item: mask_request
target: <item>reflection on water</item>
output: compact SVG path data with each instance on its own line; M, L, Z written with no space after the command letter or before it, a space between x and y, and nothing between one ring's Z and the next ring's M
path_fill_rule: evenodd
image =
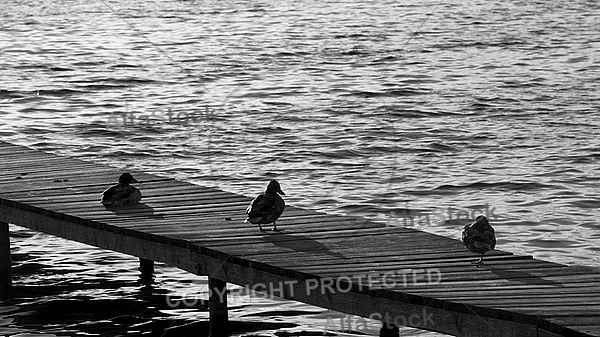
M430 215L430 221L418 223L420 229L457 238L462 225L444 216L448 208L470 213L487 205L494 209L498 248L556 262L595 266L600 265L598 223L600 168L599 105L598 21L596 1L481 1L443 2L404 48L408 38L439 2L401 2L382 0L355 2L324 1L262 2L193 0L187 1L130 1L106 2L91 0L61 1L16 0L0 9L0 134L3 140L125 168L157 173L252 196L263 190L265 182L275 177L285 186L287 204L335 213L365 216L383 222L411 223L402 214ZM139 283L136 259L14 228L14 237L17 300L0 307L0 335L31 331L59 335L152 335L173 323L168 334L182 335L205 323L206 311L202 305L184 310L164 308L166 294L205 293L203 279L160 265L154 288L146 289ZM245 296L231 313L243 333L285 336L290 331L321 331L329 313L303 304ZM109 123L110 115L134 120L125 126ZM411 330L410 335L437 335Z

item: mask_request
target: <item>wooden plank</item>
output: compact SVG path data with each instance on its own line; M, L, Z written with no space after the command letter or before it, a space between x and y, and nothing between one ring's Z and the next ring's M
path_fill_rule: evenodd
M295 270L307 273L312 273L320 275L324 277L330 277L335 278L343 276L365 274L375 270L382 273L390 273L399 270L405 269L404 265L394 266L392 263L385 266L371 265L366 265L349 265L345 268L340 268L336 271L330 271L325 268L316 268L296 267ZM562 269L550 269L548 268L538 273L532 272L524 272L519 276L513 276L510 280L539 284L559 284L551 280L550 277L561 276L586 275L583 273L577 273ZM492 273L484 273L473 269L456 272L446 272L442 273L443 279L443 283L456 280L473 282L480 281L506 279L499 275ZM388 277L388 282L402 282L404 275L392 276ZM537 275L543 275L543 278ZM215 248L210 246L207 247Z
M564 334L553 333L541 328L538 328L537 337L554 337L569 336L569 332L565 331ZM575 334L570 334L573 335ZM572 331L571 333L573 333Z
M138 205L143 205L145 209L152 208L155 212L168 213L172 216L171 211L192 211L186 213L193 214L193 211L199 208L220 207L226 209L236 208L245 210L250 203L250 199L244 197L218 196L212 196L208 195L204 196L199 195L195 199L183 200L177 203L155 202L143 195L142 200ZM102 189L96 189L97 193L91 194L89 199L74 200L55 200L51 198L46 200L38 198L26 197L8 198L1 194L0 198L8 199L33 206L50 210L58 213L85 212L89 214L103 214L107 209L99 203L101 196ZM133 216L142 209L134 205L108 209L111 213L130 214Z
M470 292L465 290L461 291L452 288L452 293L448 293L420 291L411 291L412 294L428 297L432 297L444 300L455 301L459 301L476 298L497 299L523 299L534 300L539 298L544 299L569 298L580 298L585 299L591 295L596 296L600 293L600 288L593 286L563 289L557 289L555 287L527 289L519 288L505 288L499 292L497 289L485 289L487 288L475 289ZM386 287L385 283L379 283L380 287ZM412 283L407 281L407 285Z
M199 210L216 211L222 210L239 211L243 213L250 203L250 199L218 199L214 198L215 203L208 203L210 199L203 203L193 202L182 205L178 204L167 204L168 206L159 205L154 203L150 205L142 202L142 204L152 207L154 212L167 212L171 213L180 212L184 212L188 214L196 214ZM73 200L70 202L62 202L56 203L51 200L35 201L26 201L27 204L34 206L51 210L60 213L70 213L93 217L96 215L101 215L109 213L116 213L106 209L100 203L101 193L97 193L95 199L82 201ZM122 214L127 214L134 216L138 213L148 211L141 208L124 207L113 210ZM21 198L14 198L15 201L24 202Z
M347 252L351 252L355 251L359 248L374 249L381 246L378 242L367 241L356 238L338 240L334 238L318 242L314 242L307 237L283 233L278 235L278 238L268 237L269 241L264 241L253 244L246 244L242 246L232 243L225 245L219 245L222 250L227 251L233 254L244 254L244 256L257 252L260 254L267 252L274 253L283 253L293 251L325 251L335 249L336 253L343 255ZM414 242L420 239L424 242L420 247L411 249L411 244L407 242L402 242L402 236L398 235L390 236L390 240L395 239L403 243L390 246L389 250L398 252L400 254L410 251L426 254L431 252L437 253L424 243L428 240L433 242L433 238L421 237L423 238L413 237ZM464 252L465 256L474 256L459 245L454 248L450 247L442 247L436 252L453 251L459 250ZM286 241L299 242L300 240L307 245L305 247L298 243L294 246L286 245ZM200 241L190 234L189 241L194 242ZM287 236L293 240L283 241L280 237Z
M481 298L464 298L460 299L456 298L448 298L453 302L466 303L481 306L488 306L496 308L517 308L517 309L529 306L535 304L538 309L554 308L559 306L562 307L574 307L578 310L582 308L588 308L594 305L597 309L600 304L600 300L596 299L590 300L589 295L587 296L550 297L530 296L515 298L489 298L485 297Z
M9 228L8 223L0 221L0 299L5 299L10 297L12 281L11 266L10 239L9 241Z
M567 327L573 331L581 332L587 334L591 336L600 336L600 324L596 324L598 325L591 326L585 325L587 326L569 326Z
M244 222L240 217L240 221L228 221L220 219L224 222L206 226L187 225L175 226L146 226L145 224L124 226L124 227L147 232L169 234L169 233L190 234L190 239L200 237L199 241L204 242L200 245L211 242L215 244L233 244L238 239L239 244L265 243L264 237L271 234L260 232L257 226ZM344 223L340 226L336 225L338 220L334 218L324 218L319 219L319 224L334 224L331 226L317 226L312 230L308 230L303 233L307 234L316 233L325 237L332 237L336 235L340 237L354 237L358 235L357 231L363 232L380 229L375 227L371 228L363 228L360 222L351 223L350 225ZM314 222L315 217L309 216L307 217L299 217L298 221ZM295 227L309 228L304 224L296 223ZM287 236L287 241L293 241L294 237ZM285 230L291 230L289 226ZM352 227L356 227L353 231ZM344 233L340 233L343 229Z
M61 166L46 166L51 164L45 164L38 167L28 167L25 169L16 169L11 171L5 170L0 174L0 183L8 187L14 184L26 182L33 183L39 183L51 178L54 179L59 178L71 181L77 181L84 182L96 180L106 183L116 183L120 174L127 171L133 174L137 180L145 180L141 177L158 178L165 179L165 177L158 177L145 173L132 170L126 170L105 166L99 167L95 165L85 164L74 166L65 167ZM20 180L22 181L15 181L15 179Z
M160 188L164 187L167 188L167 184L157 184L144 183L135 185L143 193L143 203L150 203L154 206L169 205L177 204L178 205L194 205L194 202L204 202L212 200L218 201L229 200L242 200L248 204L252 199L250 198L225 192L218 192L208 189L201 189L184 191L175 189L168 193ZM42 203L47 201L50 208L55 204L70 203L77 201L81 203L88 201L97 200L102 191L113 184L107 183L97 184L87 186L91 187L85 190L82 189L74 196L72 191L64 190L58 190L53 193L45 193L20 195L15 193L11 200L19 201L24 203L35 202Z
M455 250L461 254L442 252L438 254L422 255L410 251L398 256L398 252L392 252L388 251L384 252L369 250L363 250L357 249L356 254L349 255L344 255L358 262L382 262L392 259L398 262L403 262L407 264L417 264L423 268L430 268L451 267L457 265L465 266L462 259L457 260L457 258L463 258L465 249ZM293 252L286 254L265 256L259 259L266 263L287 263L292 267L314 265L315 262L311 263L307 255L302 252ZM507 259L516 259L520 260L533 258L530 256L517 256L507 252L490 255L486 257L486 262L495 261L500 261L508 263ZM340 262L337 258L323 257L317 262L323 265L334 265ZM222 241L232 241L236 238L223 238ZM470 255L465 261L472 261L473 259Z
M259 231L256 225L240 223L234 223L231 225L220 226L217 228L203 228L203 239L196 241L199 245L212 242L227 243L239 242L241 244L251 243L263 241L262 237L266 235L277 235L277 233L273 234L267 234ZM360 237L358 236L368 237L374 235L393 234L398 232L388 227L363 227L359 226L355 229L344 227L342 229L322 227L312 231L307 230L299 231L295 231L289 228L283 229L285 234L296 235L304 235L314 240L330 238ZM286 256L276 260L285 261L299 265L311 265L310 261L303 260L297 261L288 261ZM186 230L198 229L197 226L183 225L178 228ZM319 223L327 223L327 221L337 222L338 220L334 218L325 218ZM296 239L287 235L282 241L291 241ZM340 261L334 260L329 262L333 264ZM144 227L140 226L141 230Z
M37 168L17 169L10 171L7 168L0 177L0 182L4 184L13 182L14 180L33 181L49 177L55 178L67 179L76 175L81 175L87 173L89 177L94 172L99 173L117 171L110 169L103 169L97 168L91 165L84 165L69 167L58 167L51 163L47 163L52 167L45 167L41 166Z
M82 191L87 191L91 190L96 191L96 198L100 195L102 191L110 186L110 184L81 180L79 181L67 180L60 178L56 180L52 177L42 182L34 182L20 181L19 186L9 185L12 187L6 187L0 182L0 198L14 201L18 198L34 198L40 200L51 195L71 195L80 193ZM171 179L167 178L162 180L147 180L143 183L158 183Z
M92 195L98 196L108 187L116 183L116 179L114 182L97 182L93 184L85 184L85 179L78 182L70 182L72 181L62 182L61 188L43 188L46 187L54 187L52 177L45 181L43 186L41 185L37 188L15 191L17 190L10 190L1 192L1 196L7 199L11 199L36 200L42 201L46 198L54 196L68 195L78 191L69 190L72 184L74 190L78 186L82 185L91 201ZM171 184L173 180L167 179L160 180L155 179L143 182L140 184L134 184L142 191L144 200L156 196L160 196L177 195L178 193L187 194L205 194L216 193L211 188L199 188L194 185L187 185L183 186ZM118 177L117 173L112 177Z
M193 242L197 240L202 240L205 236L204 232L193 231L182 229L164 230L159 227L147 228L143 226L138 226L137 230L154 234L172 237L179 237L184 238L188 241ZM356 223L349 226L346 224L342 225L330 226L327 230L317 229L320 232L327 232L333 233L339 229L351 227L360 227L361 223ZM204 242L202 245L218 247L216 246L228 246L232 243L222 243L217 240L210 244ZM251 230L248 236L253 237L261 237L259 230ZM243 244L248 245L255 245L256 243L250 241L250 239L246 239ZM295 227L301 227L306 225L295 225ZM232 236L236 234L232 232ZM199 228L203 228L201 225ZM274 249L272 252L275 253Z
M498 294L509 293L517 293L520 289L524 292L530 292L535 293L536 291L545 292L549 290L558 292L562 291L571 292L581 288L594 289L600 286L597 282L598 278L597 275L588 275L584 277L578 277L577 280L561 280L561 286L557 287L551 284L532 284L515 282L511 280L504 279L494 285L489 284L475 285L459 281L446 282L442 282L438 285L432 286L421 286L408 289L409 291L430 294L437 296L442 296L451 292L464 293L472 292L474 294L481 292L493 291ZM553 277L558 280L561 277ZM590 293L596 292L595 290Z
M230 209L226 207L218 207L220 208L198 209L191 209L172 211L168 213L154 212L154 214L163 214L165 218L156 221L164 221L164 225L169 224L193 223L199 226L214 226L225 225L231 223L226 218L245 218L245 207L240 207L237 209ZM136 217L135 214L119 213L114 213L109 211L87 212L81 212L73 211L68 214L86 217L100 221L110 222L116 224L120 222L128 222ZM285 213L285 217L281 217L277 222L291 227L295 224L300 224L303 220L306 224L311 223L317 223L322 220L327 219L335 219L321 214L291 213ZM152 222L149 220L142 225L149 227ZM363 226L374 227L376 225L367 224ZM345 223L342 223L337 227L342 228ZM295 218L287 218L293 214ZM349 223L348 226L353 226L353 223ZM247 227L253 226L247 223ZM241 226L244 221L240 221Z
M410 256L403 260L394 260L390 259L372 260L352 258L344 259L340 259L337 264L329 263L315 262L314 266L301 266L291 265L283 261L278 263L268 262L275 265L284 264L291 268L306 270L326 270L330 273L336 275L342 274L350 270L365 269L371 269L375 268L382 273L387 273L394 270L417 269L434 270L446 276L446 280L451 280L453 276L462 275L468 276L475 275L479 276L491 274L474 267L470 263L472 259L457 254L452 260L445 260L450 262L445 262L441 261L434 264L431 263L427 265L422 263L418 256L410 260ZM553 268L525 263L534 260L528 259L523 259L518 256L510 256L513 260L502 259L500 263L505 264L511 263L515 271L514 279L535 277L532 272L549 276L553 273L561 272L565 270L572 271L569 267L557 268ZM488 262L493 263L497 261L493 259ZM501 278L503 274L494 274ZM261 258L257 257L256 259L263 262ZM581 270L580 274L587 274Z
M32 179L38 177L43 177L44 175L55 174L64 174L73 171L80 171L87 170L90 172L106 170L106 167L100 167L89 163L81 164L71 164L67 166L65 162L54 160L50 160L46 161L36 161L29 163L21 163L12 167L6 163L2 163L3 169L0 175L0 180L5 181L9 181L18 176L23 179L28 178Z
M234 243L227 242L223 244L216 243L210 244L220 246L223 250L234 251L248 255L252 255L256 250L260 253L271 253L284 254L289 253L315 251L315 249L308 249L308 247L312 248L319 247L323 250L329 250L335 248L337 252L345 256L357 252L358 248L366 250L377 248L377 243L367 242L360 243L360 246L353 247L343 242L330 241L324 242L316 242L298 235L287 235L291 239L286 241L280 240L273 241L272 236L264 236L265 240L251 244L246 244L246 247L240 247ZM418 258L417 254L423 256L432 254L437 257L439 253L459 252L466 257L470 257L474 255L460 247L444 247L434 251L430 248L426 246L411 250L407 250L405 246L389 247L389 252L395 252L401 255L411 251L412 258ZM308 244L306 251L302 247L288 246L287 241L295 242L301 239ZM189 238L190 242L201 242L203 238L199 235L190 234ZM493 254L503 254L498 251ZM352 242L357 240L348 240ZM290 247L285 249L281 247ZM356 225L360 226L360 223Z
M33 154L29 153L24 155L16 154L5 154L0 158L0 162L8 168L21 168L26 169L30 167L39 167L45 164L54 163L60 166L61 164L65 166L74 165L93 165L99 168L103 166L93 162L58 156L54 155L38 154Z
M574 269L565 266L541 263L531 259L527 259L512 261L505 261L497 262L494 260L490 260L485 267L478 268L470 263L473 259L469 258L463 264L455 263L454 265L442 264L426 266L418 262L420 267L434 268L448 275L473 272L478 275L487 274L497 274L501 277L516 277L514 278L529 276L533 273L549 273L553 270L562 271L567 270L575 273ZM347 265L342 262L336 265L332 265L325 263L321 265L317 260L313 265L294 266L295 268L312 269L321 269L326 268L329 273L337 273L347 269ZM389 259L380 261L366 261L364 262L377 267L381 270L384 270L401 265L407 265L405 261L394 259ZM356 266L361 266L361 264L353 259L347 263ZM589 270L582 270L578 273L589 273ZM418 256L411 260L418 259Z
M575 326L573 325L582 326L595 326L599 324L598 317L598 313L594 315L591 313L587 313L589 314L578 316L562 316L547 318L552 322L559 325L564 326Z
M514 287L523 287L530 286L536 288L549 287L558 288L561 286L555 285L553 287L551 281L546 284L540 283L534 283L535 279L522 279L518 280L504 279L494 279L482 280L476 283L477 285L474 291L480 291L483 289L488 289ZM433 288L444 289L449 292L451 292L458 288L473 286L474 282L471 280L444 280L439 284L428 287L421 285L418 287L405 287L404 290L413 293L418 293L421 291L426 291L433 290ZM598 280L597 276L591 276L583 274L581 275L577 275L577 279L574 279L572 275L552 276L550 280L553 282L560 283L563 287L567 283L574 285L581 284L589 284L589 282L597 282Z
M581 303L577 304L553 305L546 306L542 305L537 305L537 303L531 303L528 305L513 306L509 305L499 305L495 306L495 309L524 314L530 314L536 316L552 316L559 313L573 315L583 315L600 310L600 305L593 304L591 305L586 305ZM470 303L465 303L469 305L477 305Z
M201 235L199 240L208 238L208 234L214 233L215 235L222 234L226 236L245 235L236 231L243 230L246 236L266 235L261 233L256 225L248 223L243 223L246 217L244 213L232 214L229 212L207 213L198 213L193 216L186 215L182 216L175 216L165 215L163 218L162 213L155 214L156 219L152 219L153 215L150 215L145 218L139 217L110 218L109 220L101 220L107 223L124 227L125 228L143 231L152 231L161 230L165 228L172 228L177 230L185 231L190 227L195 228L194 234ZM373 226L367 226L363 227L363 223L357 221L351 222L341 222L337 219L321 215L314 215L298 214L293 218L289 219L285 218L278 220L278 223L287 226L282 230L302 230L306 233L319 232L330 232L334 230L351 229L376 228ZM143 220L143 222L135 222L136 219ZM231 221L227 220L226 217L231 217Z
M1 177L22 173L26 173L33 176L40 175L44 173L55 172L66 172L80 170L87 168L92 172L92 170L101 170L106 167L90 162L74 162L70 160L58 157L56 158L48 158L45 157L41 158L35 158L19 159L19 163L12 163L2 162L3 168Z
M50 172L42 173L38 176L28 175L24 176L18 175L13 176L4 180L0 180L0 187L4 196L12 196L17 197L22 195L41 196L46 196L54 191L55 194L60 194L61 188L73 186L97 186L106 188L112 184L117 183L120 173L113 169L97 170L92 174L86 169L75 172L70 172L68 175L63 172ZM153 176L137 173L133 173L136 178L143 182L144 178ZM164 181L164 178L158 181Z
M49 170L42 167L38 168L39 172L31 172L22 170L9 174L5 172L4 176L0 177L0 184L6 188L17 187L22 183L38 184L46 182L50 179L55 179L59 178L65 181L69 181L74 185L105 184L116 183L120 174L124 172L130 172L136 179L141 181L150 180L162 181L175 179L167 177L158 176L134 170L127 170L105 166L97 168L89 169L82 165L83 168L74 168L70 170L65 168L56 168L53 170ZM17 175L20 178L16 179ZM15 189L15 192L20 191Z
M80 160L73 158L68 158L52 154L44 153L36 151L25 151L21 152L17 151L12 151L3 151L2 155L1 160L9 163L16 164L20 162L20 160L43 159L60 159L62 160L71 159L70 162L79 162Z
M238 195L228 192L217 190L213 188L189 184L183 184L174 180L162 180L154 179L149 182L142 180L141 184L135 183L134 186L138 187L142 193L147 198L157 198L156 201L167 200L174 201L184 200L195 195L204 195L227 196L239 198L244 196ZM94 181L95 185L99 186L102 190L116 183L117 175L113 175L114 181L110 180L100 180ZM64 195L61 191L40 194L41 197L49 197L60 196L69 197L68 195ZM89 194L98 193L97 191L91 190L81 194ZM12 193L16 196L20 196L16 191ZM84 197L91 197L84 195Z
M15 179L12 175L3 180L0 180L0 184L7 188L11 187L17 187L21 184L25 183L36 184L43 184L54 179L60 179L73 185L107 185L116 183L121 173L128 172L132 174L135 178L143 183L147 180L156 181L175 181L171 178L165 177L161 177L133 170L126 170L110 167L106 167L90 170L84 166L83 168L75 168L71 170L62 169L50 170L42 170L40 167L40 172L36 173L28 173L25 175L21 175L15 172L15 175L19 175L21 179ZM20 191L14 188L14 194ZM182 186L188 186L191 184L182 184ZM202 188L200 185L198 188Z

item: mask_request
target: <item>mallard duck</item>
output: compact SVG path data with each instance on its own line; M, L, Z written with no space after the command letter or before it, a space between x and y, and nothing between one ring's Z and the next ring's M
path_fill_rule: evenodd
M276 224L276 220L280 217L284 210L285 206L285 202L280 195L286 195L281 189L279 182L275 180L271 180L269 183L265 192L259 195L254 199L246 210L247 218L245 222L249 222L253 224L258 224L261 231L263 231L262 224L273 223L273 231L278 231Z
M109 207L131 205L139 203L142 197L141 192L135 187L129 184L133 182L139 182L129 173L123 173L119 178L119 182L105 190L102 194L101 202L104 206Z
M495 232L493 228L489 223L486 217L482 215L479 215L474 222L466 225L463 230L462 235L462 240L466 248L470 251L476 253L480 253L481 255L480 260L471 262L474 264L482 264L483 258L485 253L495 248L496 242Z

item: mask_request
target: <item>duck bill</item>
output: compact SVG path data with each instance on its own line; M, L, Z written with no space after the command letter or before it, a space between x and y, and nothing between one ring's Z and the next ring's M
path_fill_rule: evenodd
M131 181L131 182L138 183L140 182L138 181L137 181L134 177Z
M276 192L280 194L281 195L285 195L283 196L287 195L280 189Z

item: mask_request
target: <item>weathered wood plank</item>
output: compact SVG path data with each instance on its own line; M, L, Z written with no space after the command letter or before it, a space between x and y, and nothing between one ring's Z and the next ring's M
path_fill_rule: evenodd
M67 167L60 165L55 165L52 163L39 163L39 166L28 166L24 168L21 166L11 170L5 168L0 175L0 184L9 185L17 178L23 182L40 183L49 178L64 178L72 181L101 180L107 183L111 183L116 182L119 175L123 172L129 172L138 178L146 177L153 179L159 178L164 181L165 177L158 177L147 173L134 170L125 170L109 167L100 166L90 163L83 163L77 166Z
M155 206L172 206L175 202L180 206L201 204L207 201L238 201L242 200L249 204L251 198L220 191L221 192L215 192L211 190L198 190L186 193L172 189L169 191L162 190L160 185L154 183L155 187L151 188L148 187L151 183L138 184L137 187L142 186L141 190L143 194L143 203ZM102 191L113 184L103 184L87 185L88 188L79 190L75 197L72 191L66 190L56 190L55 193L38 193L34 194L30 193L13 194L10 199L26 203L33 202L42 204L47 201L47 207L62 206L63 203L68 204L75 202L82 207L86 207L86 202L93 201L97 201Z
M84 172L79 173L76 177L65 180L62 178L69 178L64 175L58 176L54 176L50 175L42 179L33 180L23 179L2 185L3 189L1 195L7 198L34 198L31 200L38 200L34 197L47 197L69 195L63 188L80 188L82 194L96 195L100 194L103 190L116 183L120 174L116 171L107 171L96 177ZM175 195L179 193L185 194L185 192L200 193L208 193L218 191L207 187L200 187L196 185L185 184L169 178L162 178L150 175L131 172L134 177L142 182L141 184L134 184L142 190L144 195L154 196L159 195ZM34 187L30 189L23 189L22 184ZM58 185L55 180L60 180ZM220 191L222 194L227 192ZM12 185L13 188L7 188Z
M474 291L479 291L486 289L502 288L504 289L512 287L525 287L530 286L536 288L543 288L545 285L538 282L536 284L536 279L522 279L517 282L517 280L505 279L498 278L498 279L481 280L481 282L477 282ZM451 292L458 288L473 287L473 280L448 280L444 279L441 283L436 285L428 286L421 285L417 287L410 286L403 288L407 291L413 293L420 293L420 291L430 291L434 288ZM551 286L552 282L560 283L564 288L566 284L577 285L586 285L592 282L597 282L598 280L597 276L581 275L577 275L577 279L574 279L572 275L563 276L553 276L547 284L548 287L559 288L558 286Z
M9 297L11 292L12 279L11 266L11 256L10 249L9 228L7 222L0 221L0 299L3 299Z
M411 291L412 294L428 297L432 297L444 300L457 301L480 298L485 298L490 300L501 299L513 299L517 300L526 299L531 302L540 299L551 299L555 300L564 298L569 299L576 298L580 300L580 303L584 303L586 298L592 295L597 296L600 292L600 288L592 286L584 287L564 289L549 288L535 289L523 289L515 288L499 290L495 289L475 289L471 292L465 290L461 291L453 289L451 293L432 292L422 291ZM384 284L380 283L383 288Z
M595 316L593 312L591 312L585 315L575 316L568 316L564 315L560 316L556 316L548 319L554 323L564 326L571 326L575 325L580 326L595 326L599 325L598 316L599 312L596 312Z
M589 274L589 270L575 270L566 266L541 263L537 263L537 260L528 259L518 260L512 262L503 260L499 262L493 260L489 260L484 268L478 268L470 263L473 259L466 260L463 264L454 263L453 265L443 264L433 265L426 265L419 262L420 267L434 268L449 275L455 275L452 273L476 273L477 275L496 274L501 277L512 278L522 277L532 275L536 273L550 276L553 271L567 271L574 273ZM328 272L332 273L336 273L348 270L341 260L339 265L321 264L319 260L311 265L295 266L295 268L301 268L306 270L327 268ZM376 267L380 270L384 271L392 267L396 267L402 265L407 265L407 263L401 260L389 260L379 261L373 260L364 262ZM360 267L362 264L352 258L353 266Z
M585 325L587 326L568 326L569 329L572 329L572 331L578 331L588 334L592 336L600 336L600 324L596 324L598 325L591 326Z
M50 200L32 201L27 202L27 204L38 207L48 209L61 213L69 213L92 217L96 215L115 213L119 212L122 216L126 214L133 216L139 213L145 213L149 210L138 207L119 208L107 209L100 204L100 193L98 193L95 200L80 201L74 200L70 202L63 202L57 203ZM181 212L187 212L187 214L195 214L199 211L205 210L210 212L219 210L235 212L236 211L243 213L249 204L249 200L245 199L215 199L211 200L207 200L203 203L199 202L193 202L182 205L178 204L164 205L141 203L152 208L154 212L166 212L178 214L184 214ZM15 201L24 202L22 199L16 198Z
M16 164L2 163L4 169L3 169L0 177L5 178L9 177L12 175L23 175L35 177L42 176L45 174L66 174L78 172L88 169L91 174L96 170L100 171L110 169L90 162L74 162L61 158L34 158L20 160L20 162Z
M395 252L388 251L384 252L368 250L356 250L356 254L344 255L356 262L383 262L393 260L397 262L403 262L407 264L418 264L424 268L431 268L452 267L458 265L464 267L466 261L470 262L474 259L469 255L466 260L456 260L464 257L465 250L460 247L455 253L449 252L435 252L434 254L422 255L417 252L406 252L401 255ZM309 260L307 255L303 252L291 252L286 254L264 256L259 258L262 262L275 264L280 263L286 263L293 267L315 265L314 261ZM486 257L486 262L495 261L501 261L508 264L512 259L517 260L531 259L531 256L517 256L507 252L491 254ZM335 265L339 263L339 259L327 256L323 256L317 262L323 265ZM235 238L216 238L222 242L235 241ZM327 235L327 232L316 232L316 235ZM365 233L366 237L373 234ZM313 237L312 233L309 233ZM245 236L240 237L245 238Z
M554 308L559 307L574 309L579 310L583 308L587 310L591 307L599 308L600 302L598 299L590 300L588 296L584 296L554 297L550 298L537 296L530 296L518 298L464 298L460 299L456 298L449 298L452 302L465 303L480 306L488 306L496 308L501 308L505 309L510 308L524 308L534 303L538 309Z

